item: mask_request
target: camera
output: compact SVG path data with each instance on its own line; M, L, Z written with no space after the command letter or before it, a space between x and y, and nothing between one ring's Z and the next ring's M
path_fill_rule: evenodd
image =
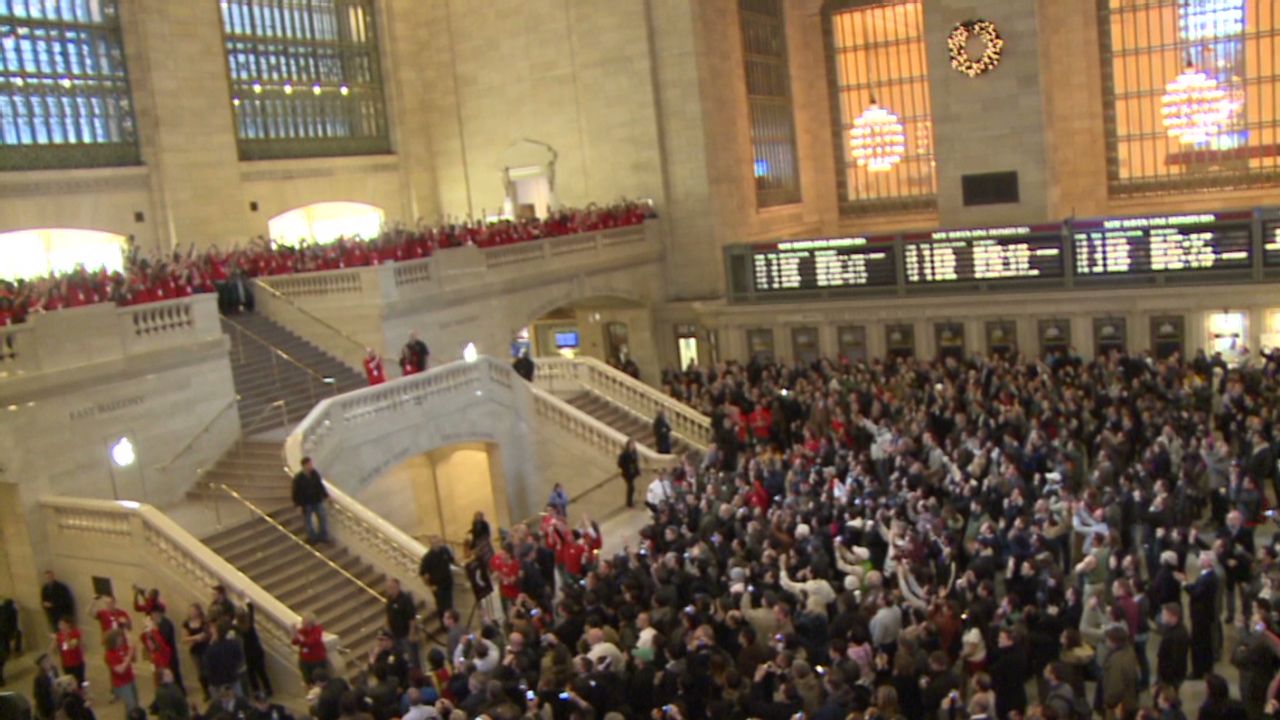
M569 700L570 696L570 694L568 691L564 691L559 694L559 699L564 700Z
M529 701L535 700L537 696L536 692L533 690L527 690L525 694L526 700Z

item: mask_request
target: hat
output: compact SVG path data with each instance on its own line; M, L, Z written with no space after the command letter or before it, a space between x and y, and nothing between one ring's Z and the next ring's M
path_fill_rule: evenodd
M802 540L806 539L810 536L811 532L809 525L802 523L797 526L795 533L795 538L798 540Z
M1177 553L1172 550L1166 550L1160 553L1160 560L1161 564L1172 566L1177 566Z

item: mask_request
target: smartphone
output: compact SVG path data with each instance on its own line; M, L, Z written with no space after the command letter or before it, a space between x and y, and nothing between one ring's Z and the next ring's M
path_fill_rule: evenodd
M564 700L569 700L570 698L570 693L566 691L559 693L559 699Z
M531 701L536 699L537 695L534 690L528 690L525 694L527 701Z
M530 610L530 616L535 618L539 616L541 612L539 608L534 608Z

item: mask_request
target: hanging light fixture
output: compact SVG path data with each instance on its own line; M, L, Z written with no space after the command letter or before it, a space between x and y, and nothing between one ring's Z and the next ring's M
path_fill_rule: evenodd
M889 171L901 161L906 150L906 140L905 129L898 116L887 109L879 106L873 97L870 104L859 117L854 120L853 125L849 130L849 141L850 153L857 166L866 168L868 172L882 172Z
M1234 106L1226 91L1221 88L1216 80L1205 73L1197 70L1189 60L1184 71L1167 85L1161 104L1162 123L1169 137L1183 144L1198 144L1212 140L1229 121L1234 111Z

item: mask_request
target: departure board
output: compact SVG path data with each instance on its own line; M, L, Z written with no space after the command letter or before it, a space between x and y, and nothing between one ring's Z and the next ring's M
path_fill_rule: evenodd
M1019 280L1062 277L1064 270L1061 224L1053 225L1006 227L938 231L926 234L906 235L903 239L904 263L907 284L926 284L956 282Z
M848 237L791 241L753 248L751 256L751 271L755 292L765 292L832 289L896 285L894 252L891 239L880 241L863 237Z
M1247 269L1251 267L1251 212L1207 213L1148 217L1091 219L1071 222L1075 256L1075 275L1080 276L1119 276L1230 269Z
M1271 220L1263 224L1263 251L1264 265L1269 266L1280 266L1280 220Z

